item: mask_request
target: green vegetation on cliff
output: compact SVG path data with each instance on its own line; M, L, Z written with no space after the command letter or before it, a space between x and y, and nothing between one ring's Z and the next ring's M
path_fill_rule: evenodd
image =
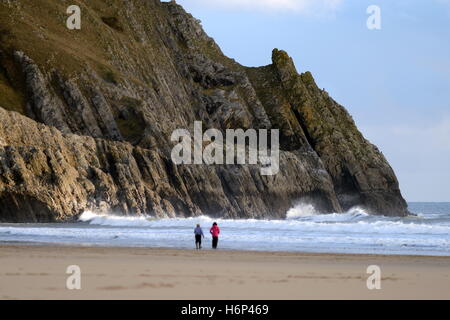
M376 214L406 215L407 211L392 169L377 148L366 141L345 109L317 87L311 73L298 73L291 58L283 51L274 49L272 65L256 68L246 68L224 55L214 41L203 30L199 21L174 2L161 2L157 0L82 0L39 1L0 1L0 108L0 158L9 160L0 164L0 220L12 220L5 212L22 212L16 220L69 220L87 209L115 211L122 214L140 214L189 216L203 214L231 217L284 217L287 210L298 201L310 202L323 212L339 212L355 205L363 205ZM258 166L176 166L170 161L171 135L174 129L189 128L198 120L203 122L205 128L268 128L281 129L280 173L272 177L260 176ZM65 25L67 6L78 4L82 11L82 30L68 30ZM40 137L29 137L28 131Z

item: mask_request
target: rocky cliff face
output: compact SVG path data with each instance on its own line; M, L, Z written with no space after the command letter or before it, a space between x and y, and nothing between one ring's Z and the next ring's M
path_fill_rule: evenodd
M174 2L162 3L157 0L92 0L82 6L82 30L70 31L65 27L66 11L71 1L41 1L1 0L0 9L0 221L59 221L72 219L87 209L112 211L121 214L147 214L157 216L193 216L203 214L227 217L284 217L287 210L299 201L313 203L321 212L342 212L356 205L363 206L374 214L407 215L406 204L400 193L396 177L383 155L361 135L347 111L317 87L310 72L299 74L287 53L274 49L272 65L258 68L247 68L224 56L214 41L205 34L199 22ZM169 140L174 129L192 129L194 121L202 121L204 128L231 129L280 129L280 172L274 176L261 176L259 165L174 165L169 155L174 144Z

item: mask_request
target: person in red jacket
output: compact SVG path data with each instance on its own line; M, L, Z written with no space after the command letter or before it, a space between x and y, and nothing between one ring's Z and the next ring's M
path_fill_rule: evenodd
M216 222L214 222L210 230L210 232L212 236L212 247L213 249L217 249L218 241L220 232L220 228L218 226Z

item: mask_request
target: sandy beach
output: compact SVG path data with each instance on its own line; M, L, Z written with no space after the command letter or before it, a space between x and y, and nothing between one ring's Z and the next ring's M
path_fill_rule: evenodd
M390 256L287 253L273 252L218 251L205 250L201 251L187 250L132 248L112 248L29 246L2 245L0 249L0 299L450 299L450 257ZM382 278L380 290L368 290L366 283L369 276L366 272L368 265L380 265ZM69 276L66 272L68 265L78 265L81 270L81 290L67 290L66 281Z

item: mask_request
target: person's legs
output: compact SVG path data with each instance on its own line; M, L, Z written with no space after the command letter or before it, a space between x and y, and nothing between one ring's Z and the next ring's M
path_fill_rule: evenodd
M218 237L213 237L212 244L213 249L217 249L218 241Z
M196 244L196 248L198 251L201 247L201 237L200 235L196 235L195 238Z

